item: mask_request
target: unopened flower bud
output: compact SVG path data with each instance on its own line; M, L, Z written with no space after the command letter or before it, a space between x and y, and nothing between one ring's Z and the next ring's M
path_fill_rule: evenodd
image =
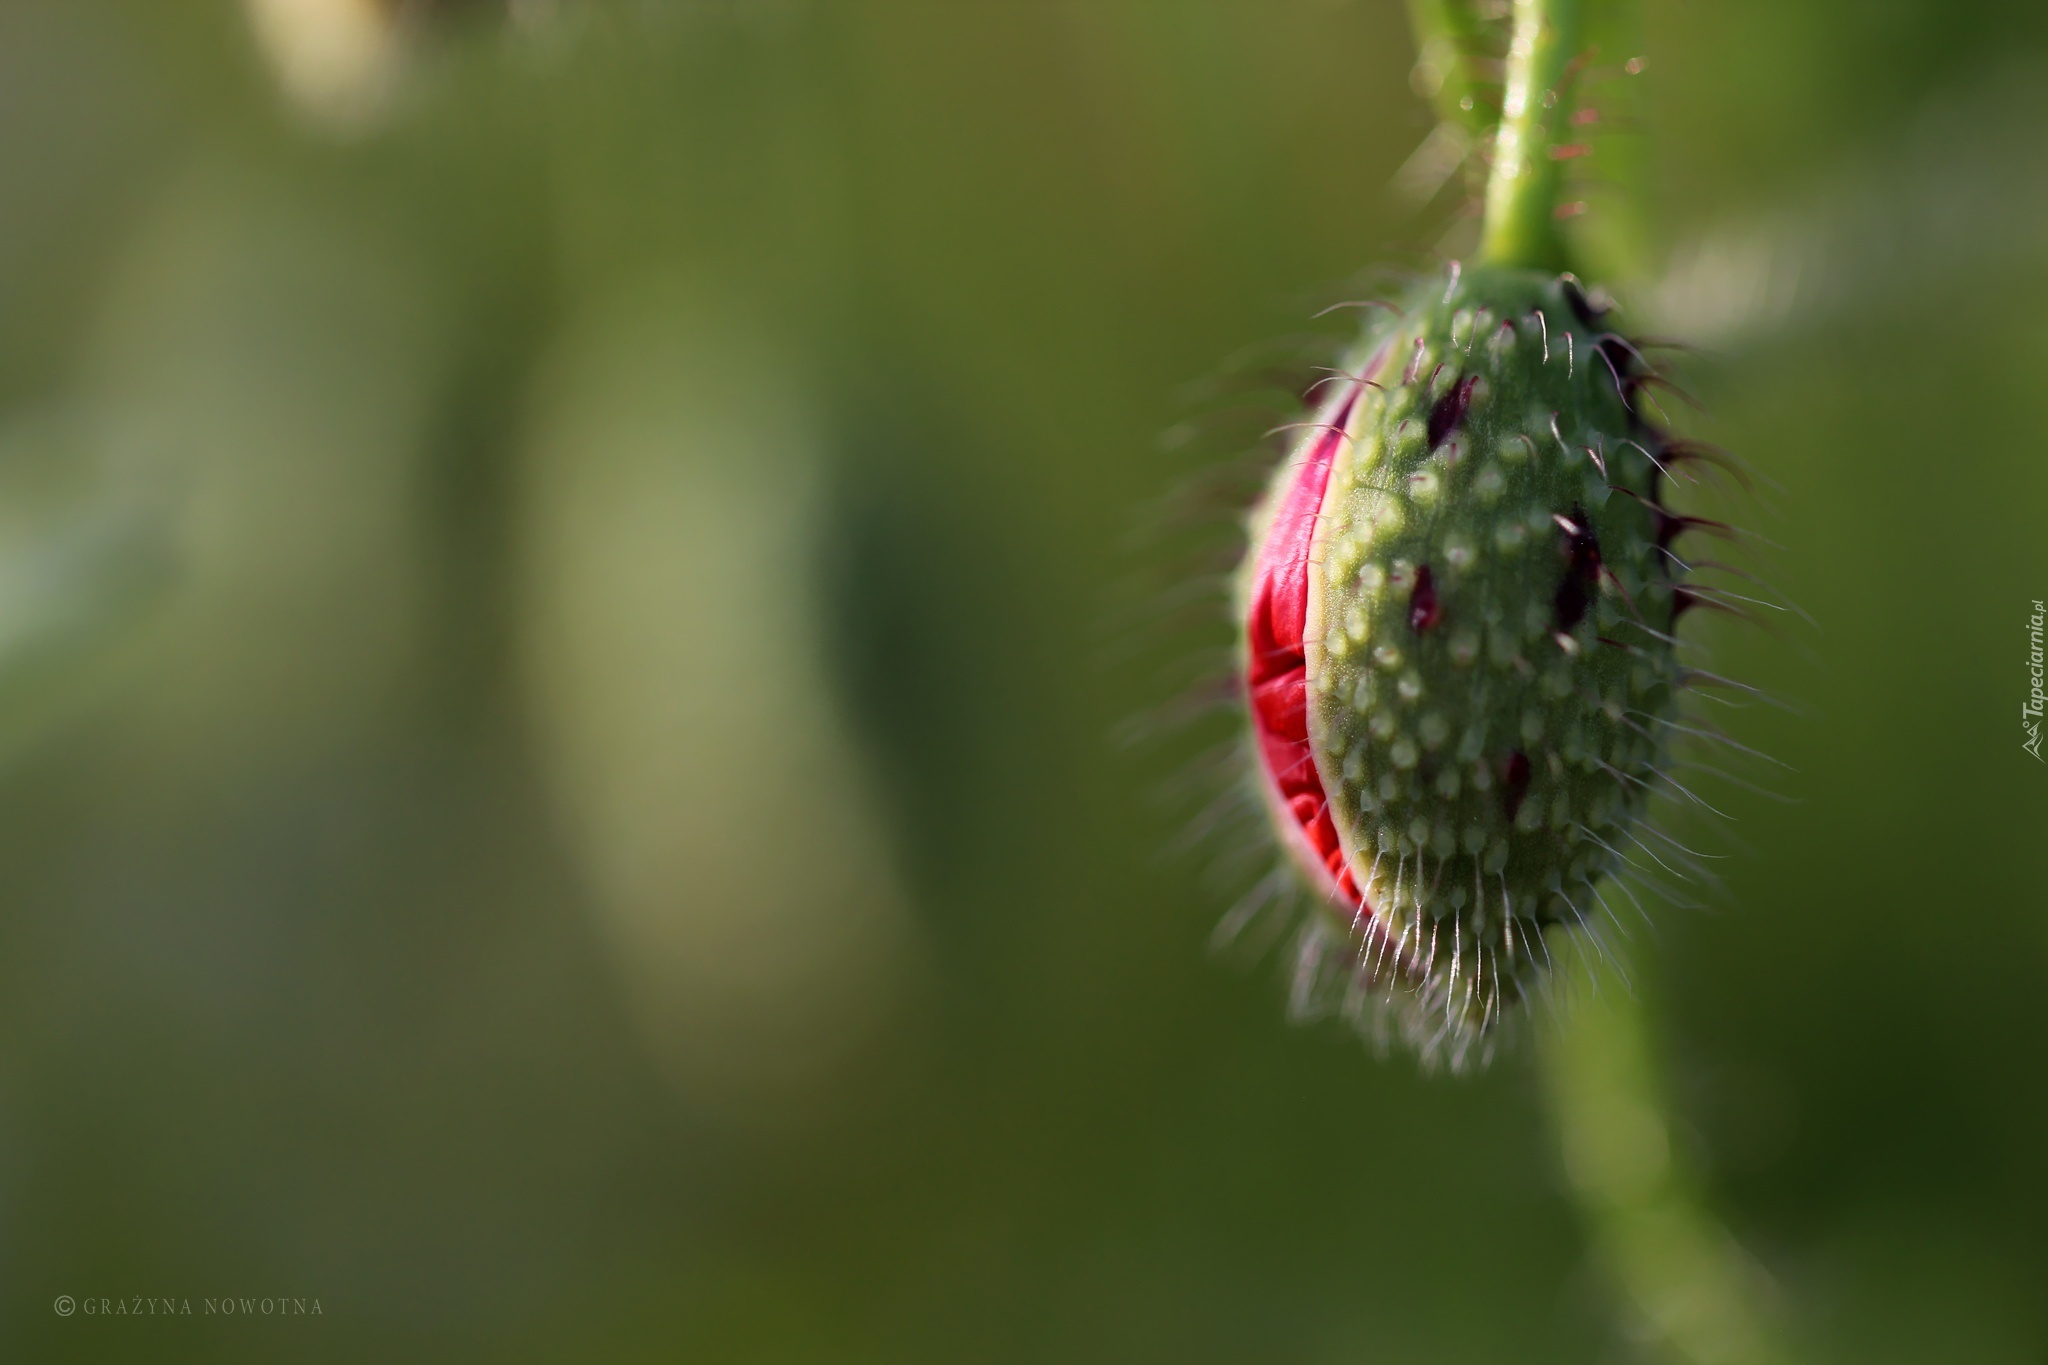
M1453 269L1420 284L1401 309L1375 314L1253 516L1252 547L1237 585L1244 684L1261 787L1283 848L1319 901L1320 945L1346 945L1345 991L1373 998L1424 1057L1460 1065L1487 1054L1495 1027L1535 986L1550 961L1547 932L1585 923L1599 880L1615 869L1655 784L1678 683L1673 624L1689 601L1668 543L1689 523L1660 506L1663 437L1639 412L1640 360L1573 279L1512 268Z

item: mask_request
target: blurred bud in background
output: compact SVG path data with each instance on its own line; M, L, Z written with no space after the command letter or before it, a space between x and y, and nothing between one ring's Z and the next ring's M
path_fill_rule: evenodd
M169 493L179 590L151 624L146 685L133 689L132 710L167 776L188 763L218 774L280 771L356 745L387 722L417 670L422 620L422 521L416 484L449 345L433 286L408 266L408 253L344 208L224 169L187 172L144 217L110 277L106 301L83 367L83 390L140 468Z
M571 327L542 380L524 468L517 529L524 591L521 629L535 726L566 838L593 886L598 912L654 1051L694 1102L747 1119L816 1093L832 1069L871 1036L903 980L906 912L866 787L823 670L815 557L823 479L819 434L789 359L737 309L665 281L639 282Z
M251 27L284 92L301 111L316 121L341 130L359 126L373 120L391 94L402 55L402 33L396 0L244 0Z
M13 415L0 426L0 760L12 759L23 745L104 698L108 681L126 671L108 663L127 660L130 629L160 599L173 570L160 480L135 477L104 414L76 403L58 403Z
M463 20L500 21L509 18L518 29L531 32L555 22L564 8L559 0L241 0L250 33L279 89L303 119L330 133L349 135L371 132L391 114L433 33Z

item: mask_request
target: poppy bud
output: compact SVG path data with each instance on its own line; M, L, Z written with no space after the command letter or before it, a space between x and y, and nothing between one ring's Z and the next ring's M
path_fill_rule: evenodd
M1679 678L1672 628L1689 601L1668 543L1688 522L1660 506L1664 439L1638 408L1643 371L1636 348L1601 324L1602 312L1571 277L1503 267L1452 268L1371 320L1257 508L1237 594L1242 673L1260 787L1281 845L1319 902L1308 945L1328 964L1343 944L1343 987L1353 999L1371 998L1423 1057L1460 1066L1489 1054L1494 1031L1543 977L1555 926L1585 926L1598 882L1617 867L1657 782Z

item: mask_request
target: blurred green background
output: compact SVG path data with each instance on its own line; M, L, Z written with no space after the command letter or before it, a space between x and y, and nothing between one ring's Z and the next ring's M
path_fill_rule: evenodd
M1111 737L1179 692L1225 638L1211 618L1139 632L1127 612L1175 572L1147 506L1244 440L1163 441L1235 353L1299 334L1372 263L1425 261L1449 213L1388 188L1430 127L1400 6L1363 0L689 0L380 6L372 0L6 0L0 11L0 1354L11 1360L1582 1362L1639 1358L1570 1201L1527 1049L1457 1081L1376 1060L1336 1026L1290 1028L1274 963L1218 965L1204 945L1233 895L1169 849L1188 814L1157 794L1228 722L1126 749ZM1693 430L1757 466L1773 581L1815 618L1773 635L1704 621L1719 668L1800 702L1727 715L1732 733L1787 763L1785 806L1730 788L1725 890L1637 939L1640 987L1665 1046L1680 1145L1815 1362L2048 1362L2048 772L2020 751L2029 604L2047 595L2048 9L1996 0L1652 0L1629 115L1647 225L1620 293L1632 327L1695 338ZM56 1297L190 1300L193 1317L58 1316ZM318 1297L321 1317L208 1317L205 1298Z

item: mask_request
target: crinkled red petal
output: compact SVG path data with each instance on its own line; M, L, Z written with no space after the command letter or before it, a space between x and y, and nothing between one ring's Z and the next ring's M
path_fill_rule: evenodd
M1290 820L1301 844L1295 851L1328 875L1324 893L1353 911L1366 908L1341 847L1309 742L1306 720L1306 663L1303 639L1308 599L1308 557L1330 474L1356 394L1355 390L1336 410L1327 428L1316 437L1282 497L1255 563L1247 629L1247 696L1259 757L1279 813Z

